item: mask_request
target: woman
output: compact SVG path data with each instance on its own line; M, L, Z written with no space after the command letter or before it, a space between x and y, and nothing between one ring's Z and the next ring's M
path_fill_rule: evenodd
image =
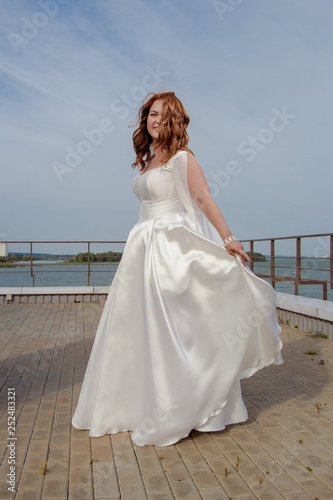
M187 436L191 430L212 431L223 430L226 425L247 420L247 412L241 396L240 379L250 376L266 365L282 363L280 333L276 315L275 292L269 284L255 276L245 265L245 259L250 260L241 243L233 237L219 208L212 198L202 169L187 146L189 138L186 130L190 120L182 104L172 91L150 96L140 109L138 127L132 136L136 158L133 167L139 166L139 172L133 180L133 189L141 202L139 220L130 233L118 270L112 284L100 321L82 387L78 404L72 423L77 429L88 429L93 437L133 430L132 439L137 445L170 445Z

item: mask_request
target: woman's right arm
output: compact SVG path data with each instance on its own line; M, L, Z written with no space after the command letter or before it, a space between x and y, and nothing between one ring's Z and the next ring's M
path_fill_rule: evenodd
M187 178L189 190L193 200L198 207L202 211L218 232L222 240L224 240L232 234L222 213L219 207L212 197L209 188L208 184L201 167L195 158L188 154L187 157ZM245 260L252 261L248 255L244 250L243 246L238 240L232 241L226 245L226 249L230 255L236 256L237 253L245 266Z

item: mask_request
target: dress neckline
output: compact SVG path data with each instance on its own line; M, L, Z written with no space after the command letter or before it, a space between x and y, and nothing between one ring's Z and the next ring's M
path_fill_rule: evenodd
M151 171L160 169L161 168L167 164L162 164L164 165L160 165L156 167L149 169L145 169L142 173L138 174L141 176Z
M156 167L149 169L144 169L143 172L139 173L140 177L141 176L151 171L160 169L160 168L164 167L172 160L177 156L182 153L186 153L186 151L184 150L180 150L171 158L165 163Z
M146 174L152 170L159 170L159 169L164 167L173 160L179 155L186 152L185 150L181 149L180 151L170 158L171 159L161 165L157 166L159 167L149 168L148 170L144 169L141 173L139 171L138 175L141 175L139 176Z

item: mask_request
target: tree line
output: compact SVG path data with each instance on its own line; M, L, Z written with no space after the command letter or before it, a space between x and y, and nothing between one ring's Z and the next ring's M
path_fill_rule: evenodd
M94 254L95 253L90 252L90 262L118 262L121 260L122 254L121 252L116 252L108 251L110 252L106 252ZM88 262L88 252L83 253L79 252L76 256L68 260L69 263L73 263Z

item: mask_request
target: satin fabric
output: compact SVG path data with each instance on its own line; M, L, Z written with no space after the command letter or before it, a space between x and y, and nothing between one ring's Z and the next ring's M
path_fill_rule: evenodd
M141 203L139 219L129 235L119 268L114 279L101 317L72 424L79 429L89 429L89 435L95 437L131 430L132 440L138 445L170 445L187 436L191 430L210 431L222 430L226 425L247 420L247 412L241 396L240 380L273 363L282 363L281 353L280 328L277 321L275 292L271 286L242 265L240 260L229 255L216 231L192 201L187 184L187 153L181 151L165 165L135 176L132 186Z

